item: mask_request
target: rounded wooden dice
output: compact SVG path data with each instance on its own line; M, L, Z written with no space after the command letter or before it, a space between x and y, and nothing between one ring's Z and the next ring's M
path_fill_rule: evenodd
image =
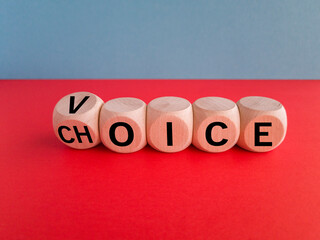
M247 150L258 152L264 152L272 150L281 144L286 134L287 126L287 117L285 109L281 103L271 98L254 96L241 98L237 103L240 115L240 136L237 145Z
M192 140L193 118L192 106L190 102L185 99L177 97L161 97L153 100L148 104L147 109L147 140L149 145L155 149L159 151L166 152L177 152L185 149L190 145Z
M99 127L98 125L100 109L104 103L103 100L94 94L87 92L76 92L63 97L56 105L53 112L53 125L54 131L56 135L62 142L70 147L78 149L87 149L95 146L100 143L99 131Z
M193 131L193 135L192 144L201 150L209 152L222 152L227 150L233 147L237 142L239 137L240 129L240 120L238 108L236 104L232 101L228 99L224 98L216 97L205 97L197 100L193 103L194 124Z
M123 153L129 153L137 151L143 148L147 144L146 137L146 104L142 100L135 98L125 97L127 98L119 98L113 99L105 103L101 109L100 118L100 135L102 143L111 150L116 152Z

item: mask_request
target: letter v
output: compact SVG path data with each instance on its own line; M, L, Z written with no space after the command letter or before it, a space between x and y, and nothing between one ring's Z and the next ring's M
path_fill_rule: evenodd
M70 96L70 100L69 113L71 114L75 114L80 108L89 98L89 96L85 96L82 100L78 105L76 108L74 108L75 96Z

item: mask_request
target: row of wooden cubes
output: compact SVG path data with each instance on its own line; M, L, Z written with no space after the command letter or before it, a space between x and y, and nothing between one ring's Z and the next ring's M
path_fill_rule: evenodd
M78 149L87 149L95 146L101 142L112 151L123 153L135 152L145 147L147 143L156 150L164 152L176 152L186 149L191 143L198 149L209 152L222 152L232 148L235 144L249 151L260 152L270 151L280 145L285 136L287 127L287 118L285 109L281 103L271 98L253 96L241 98L237 103L225 98L215 97L206 97L198 99L192 105L188 100L177 97L162 97L152 100L148 105L140 99L127 97L113 99L105 103L100 97L88 92L76 92L63 97L55 106L53 114L53 125L56 136L64 143L70 147Z

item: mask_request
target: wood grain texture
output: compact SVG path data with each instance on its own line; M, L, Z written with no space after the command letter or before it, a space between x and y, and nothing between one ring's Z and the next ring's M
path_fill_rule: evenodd
M196 100L193 104L193 117L194 121L193 126L193 137L192 144L199 149L208 152L223 152L233 147L238 141L240 130L240 119L237 105L229 99L217 97L204 97Z
M149 145L155 149L159 151L166 152L175 152L182 151L190 145L192 141L193 117L192 104L187 100L182 98L176 97L161 97L153 100L148 104L147 109L147 140ZM172 133L172 137L168 137L168 133Z
M285 108L281 103L271 98L255 96L241 98L237 103L240 115L240 136L237 145L247 150L257 152L266 152L274 149L279 146L285 137L287 129L287 117Z
M127 98L119 98L113 99L105 103L101 109L100 118L100 133L101 139L103 144L111 150L116 152L123 153L128 153L135 152L143 148L147 144L146 137L146 103L139 99L135 98L125 97Z
M57 103L54 109L53 114L53 126L55 134L61 142L65 144L70 147L78 149L87 149L95 146L100 143L99 128L98 124L99 118L100 109L104 103L102 99L95 95L89 92L77 92L65 96Z

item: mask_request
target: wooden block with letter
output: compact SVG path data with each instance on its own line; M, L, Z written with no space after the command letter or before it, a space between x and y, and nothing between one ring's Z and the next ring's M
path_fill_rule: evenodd
M188 147L191 143L192 139L193 119L193 114L192 107L191 103L187 100L182 98L176 97L161 97L153 100L148 104L147 109L147 140L149 145L155 149L159 151L166 152L177 152L183 150Z
M241 98L237 103L240 115L240 136L237 145L245 149L256 152L264 152L272 150L281 144L286 134L287 126L287 117L285 109L281 103L271 98L254 96Z
M232 101L228 99L224 98L216 97L204 97L197 100L193 103L194 124L193 131L193 138L192 142L194 146L201 150L209 152L222 152L227 150L233 147L237 142L239 136L240 128L240 120L238 108L236 104Z
M91 93L87 92L77 92L68 95L62 98L56 105L53 112L53 123L54 131L56 135L62 142L70 147L78 149L85 149L93 147L100 143L99 131L99 127L98 125L100 109L104 103L102 99L95 95Z
M142 100L135 98L128 98L119 98L113 99L105 103L101 109L100 118L100 134L102 143L107 147L112 150L116 152L123 153L128 153L137 151L143 148L147 144L146 137L146 104Z

